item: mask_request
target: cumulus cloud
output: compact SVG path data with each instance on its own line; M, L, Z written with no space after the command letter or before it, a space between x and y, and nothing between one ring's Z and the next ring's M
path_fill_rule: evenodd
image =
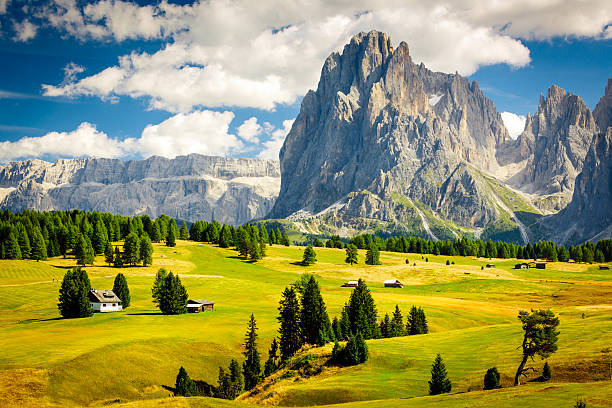
M270 136L270 139L263 143L262 149L258 155L258 158L272 159L279 160L279 153L284 141L292 126L295 119L290 119L283 121L283 127L280 129L276 129L268 123L267 124L266 128Z
M522 115L518 115L510 112L502 112L501 115L505 126L508 131L510 136L515 139L525 130L526 117Z
M15 22L14 27L15 33L14 40L21 42L26 42L36 37L38 27L27 19L20 22Z
M263 129L262 126L257 123L257 117L251 117L245 121L237 128L237 132L240 137L247 142L253 143L257 143L259 141L258 136L262 133Z
M0 14L5 14L7 10L8 5L10 4L10 0L0 0Z
M0 161L4 162L17 159L35 158L48 156L65 158L80 157L102 157L113 158L161 156L170 158L191 153L222 156L241 151L244 146L237 137L228 132L229 126L234 117L233 112L196 111L186 114L178 114L156 125L148 125L143 131L140 137L121 140L110 137L105 133L97 129L95 125L85 122L79 125L75 130L68 132L51 132L39 137L25 137L13 142L0 142Z

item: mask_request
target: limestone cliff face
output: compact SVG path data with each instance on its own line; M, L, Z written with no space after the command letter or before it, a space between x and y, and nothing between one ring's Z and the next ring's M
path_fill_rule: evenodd
M170 216L191 221L216 219L221 222L241 224L258 217L262 217L269 212L278 193L280 178L278 162L270 160L248 159L232 159L193 154L172 159L153 157L146 160L123 161L112 159L84 159L58 160L55 164L37 160L14 162L0 167L0 206L16 211L26 208L45 210L70 209L98 210L131 215L146 213L154 217L164 213Z
M604 96L600 100L593 111L593 115L599 127L604 132L608 127L612 126L612 78L609 78L608 81Z
M499 167L495 152L510 139L494 104L479 89L478 84L458 75L433 72L412 62L407 43L401 43L395 50L385 33L373 32L356 35L340 54L332 53L325 62L317 90L309 92L303 100L300 112L280 152L282 180L280 194L270 216L299 218L324 211L335 203L345 203L344 216L367 217L388 221L402 221L400 202L405 199L423 203L432 211L458 224L470 227L483 227L499 217L499 210L479 177L480 172L495 172ZM353 202L363 190L369 192L368 205L357 205Z
M592 113L584 101L578 96L569 93L554 84L549 88L546 98L541 96L538 110L532 117L528 117L524 131L515 142L510 142L505 148L515 153L515 161L526 160L524 168L508 180L509 185L528 193L542 195L557 194L563 202L568 203L574 189L574 182L583 165L585 158L598 127Z

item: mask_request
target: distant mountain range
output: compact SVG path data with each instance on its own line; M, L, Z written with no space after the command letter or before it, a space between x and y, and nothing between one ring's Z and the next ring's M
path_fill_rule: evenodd
M536 113L528 117L523 133L515 140L511 139L493 102L483 94L477 83L459 75L435 72L412 62L406 42L394 49L387 34L374 31L355 35L341 53L333 53L325 60L317 90L306 93L300 111L280 152L280 163L271 160L237 159L191 155L170 160L156 157L138 161L95 159L60 160L53 164L37 160L14 162L0 168L1 206L15 210L30 208L45 210L74 208L156 216L162 213L186 220L204 219L239 224L255 218L288 219L303 233L351 235L360 232L416 235L436 240L463 236L519 242L550 239L567 244L612 237L612 183L610 153L612 133L612 78L593 113L581 98L553 85L541 99Z

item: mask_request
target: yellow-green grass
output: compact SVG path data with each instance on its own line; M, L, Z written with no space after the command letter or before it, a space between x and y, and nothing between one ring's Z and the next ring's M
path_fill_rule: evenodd
M421 401L437 401L431 397L425 397L430 364L437 351L443 354L456 392L477 389L487 368L497 364L507 381L517 363L521 332L516 316L518 309L549 307L561 316L559 351L549 361L563 373L582 363L597 361L612 336L612 278L591 265L554 263L546 270L513 270L514 261L381 252L382 266L346 265L344 250L316 248L318 262L309 268L299 265L303 248L277 246L269 247L267 257L254 265L236 257L236 251L179 240L176 249L155 245L153 267L109 268L99 256L94 267L87 268L93 288L110 289L116 272L126 274L132 296L132 306L122 313L99 314L87 319L60 320L56 305L60 278L75 259L54 258L43 262L0 260L0 392L8 390L15 375L36 386L22 396L22 406L52 404L63 406L101 404L117 400L140 404L142 399L168 403L158 399L171 394L164 386L172 386L179 367L183 364L193 378L215 383L219 365L226 366L231 358L239 358L247 320L252 312L258 321L262 359L278 327L276 316L281 291L306 271L318 276L330 316L339 314L352 289L339 287L343 282L361 277L368 282L381 316L392 311L397 303L405 314L413 304L424 306L431 330L430 335L368 341L372 357L365 365L341 370L333 376L324 375L281 388L277 400L288 405L308 405L377 399L390 406L399 398L419 397ZM150 290L155 272L161 266L178 273L192 297L214 300L217 306L214 312L176 316L160 316L151 301ZM591 384L555 384L553 391L533 383L520 388L521 399L552 393L562 400L571 391ZM486 402L488 393L468 393L446 396L449 406L463 406L462 397ZM396 277L406 285L404 289L383 288L383 280ZM567 383L595 378L580 371L573 377L566 373L561 378ZM206 399L178 399L171 402L196 406ZM611 382L598 382L608 391ZM497 267L480 269L491 261ZM447 258L456 265L445 265ZM366 252L360 251L361 262Z

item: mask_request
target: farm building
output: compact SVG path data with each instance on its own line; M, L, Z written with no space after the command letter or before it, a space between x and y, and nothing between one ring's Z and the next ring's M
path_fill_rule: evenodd
M602 270L609 270L609 265L599 265L599 269Z
M340 286L343 287L357 287L358 283L358 281L348 281L348 282Z
M535 267L538 269L546 269L546 266L547 262L539 261L541 262L535 262Z
M214 302L202 299L190 299L188 301L187 308L188 312L192 313L196 313L208 311L214 311Z
M403 288L403 284L398 280L397 279L394 279L390 280L385 280L384 282L384 286L386 287L390 287Z
M515 263L514 269L529 269L530 267L531 266L527 263L517 263L516 265Z
M496 267L495 264L486 264L486 268L494 268Z
M94 312L111 312L122 311L122 302L112 290L91 290L88 295L92 308Z

